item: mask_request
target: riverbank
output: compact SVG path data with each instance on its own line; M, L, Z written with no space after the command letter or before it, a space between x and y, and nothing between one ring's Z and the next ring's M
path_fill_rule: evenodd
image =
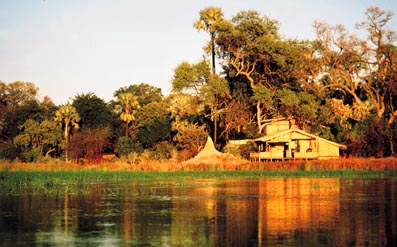
M69 163L59 160L51 160L46 162L34 163L10 162L0 163L0 171L48 171L52 172L67 171L88 171L92 170L99 171L134 171L171 172L188 171L192 172L225 171L326 171L345 170L368 171L374 171L397 170L397 158L342 158L334 160L305 160L287 161L265 162L252 162L240 159L232 160L228 159L222 160L218 158L211 161L191 163L186 162L170 161L144 160L136 164L130 164L121 160L105 161L99 163L83 164Z
M189 184L198 179L239 179L294 178L320 178L367 179L397 179L397 169L393 170L387 170L367 171L351 170L293 171L229 171L195 172L190 171L180 172L154 172L120 171L103 171L95 170L73 171L22 171L16 172L4 171L0 171L0 194L19 194L30 193L59 194L75 194L86 193L88 188L94 185L130 183L136 184L143 183L149 183L156 187L179 186Z
M58 161L45 163L0 163L0 193L12 194L24 193L28 191L35 193L61 194L68 193L85 193L86 187L93 184L133 182L145 182L150 181L162 186L171 184L175 185L188 183L194 179L210 179L217 178L221 179L256 178L335 178L363 179L368 178L390 178L397 179L397 158L387 158L385 159L345 159L322 161L301 161L253 163L247 162L240 164L229 163L219 164L187 164L175 162L166 162L150 161L134 165L121 162L105 162L98 164L80 165Z

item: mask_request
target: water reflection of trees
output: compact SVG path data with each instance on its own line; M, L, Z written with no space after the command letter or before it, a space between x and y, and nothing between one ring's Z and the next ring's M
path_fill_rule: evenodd
M96 243L114 243L127 246L137 244L181 246L268 246L276 245L285 246L396 246L397 218L397 182L390 180L339 179L335 178L314 179L310 178L285 179L222 180L207 180L193 181L187 186L175 186L171 185L159 186L131 184L123 186L117 185L87 185L85 193L62 196L53 196L34 194L0 196L0 236L5 247L19 242L33 243L42 241L64 243L83 243L89 241Z
M396 211L397 203L397 191L396 182L386 182L383 180L342 180L342 189L340 195L341 200L340 209L342 213L339 219L339 226L336 230L336 234L341 237L335 238L335 245L358 246L397 246L397 215Z
M324 179L268 179L248 181L228 186L205 186L187 191L191 196L203 194L206 199L192 201L188 208L195 208L189 213L181 214L186 205L179 202L173 204L173 221L180 230L175 232L180 239L195 239L189 234L189 226L195 226L190 219L200 215L206 215L207 223L201 221L199 232L208 231L209 240L212 246L267 246L276 244L287 245L319 246L394 246L396 241L396 226L397 222L395 210L397 205L396 200L396 183L386 182L382 180L347 180L334 178Z

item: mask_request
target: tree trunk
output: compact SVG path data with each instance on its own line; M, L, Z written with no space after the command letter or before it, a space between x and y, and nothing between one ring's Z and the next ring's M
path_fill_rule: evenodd
M390 147L391 155L392 157L396 157L396 154L394 150L394 144L392 138L389 137Z
M56 148L52 148L50 149L46 152L45 157L49 157L50 153L51 153L56 150L54 149Z
M68 127L69 123L67 123L69 122L65 123L65 129L64 133L65 141L65 156L66 156L65 158L67 163L69 160L69 134L68 136L69 131Z
M390 116L388 122L388 127L392 125L396 118L397 111L393 112L388 115Z
M213 141L216 148L217 138L217 119L215 116L214 121L214 136Z
M262 131L262 126L261 122L262 116L262 112L260 100L258 100L256 105L257 111L257 121L258 129L258 133L261 133Z
M211 39L211 51L212 55L211 53L212 57L212 75L215 75L216 74L215 57L215 39L214 35L210 35L212 36Z
M126 137L128 137L128 122L126 122L125 133Z

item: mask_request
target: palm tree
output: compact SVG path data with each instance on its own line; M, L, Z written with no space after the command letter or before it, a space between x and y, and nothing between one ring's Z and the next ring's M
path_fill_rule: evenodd
M80 121L80 117L78 113L77 112L76 108L68 104L69 105L64 105L62 106L56 111L55 116L55 121L59 122L63 125L64 129L65 147L66 161L69 161L69 141L70 127L77 129L79 128L78 122Z
M127 138L128 136L129 124L133 121L135 120L135 115L136 111L140 106L138 101L138 97L131 93L122 93L118 95L117 102L116 107L115 105L116 110L121 110L120 119L121 121L125 122L125 132Z
M211 6L200 11L200 19L195 21L194 26L198 31L202 30L206 31L210 33L210 39L212 62L212 73L214 76L216 72L215 69L215 44L216 32L215 23L223 19L223 13L221 9L222 8Z

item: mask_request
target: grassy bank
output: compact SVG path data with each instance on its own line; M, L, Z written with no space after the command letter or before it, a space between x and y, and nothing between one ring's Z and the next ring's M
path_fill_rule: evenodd
M202 172L186 171L188 172L160 172L106 171L86 170L88 171L62 171L58 172L40 171L22 171L16 172L4 171L0 171L0 184L7 182L24 185L28 185L36 181L52 181L58 183L101 182L120 182L133 180L138 181L165 180L193 179L224 178L252 178L297 177L306 177L321 178L325 177L336 178L372 178L395 177L397 180L397 170L370 171L350 170L332 170L292 171L224 171Z
M200 162L188 162L168 161L144 160L137 164L132 164L118 160L93 164L83 164L68 163L58 160L54 160L44 163L14 163L8 162L0 163L0 171L49 171L53 172L76 171L126 171L167 172L186 172L231 171L325 171L340 171L338 170L372 171L397 170L397 158L384 158L380 159L370 158L342 158L335 160L312 160L308 161L304 160L267 162L250 162L246 160L237 159L233 160L221 159L208 160L204 163Z
M309 178L389 178L397 179L397 169L391 170L334 170L289 170L237 171L173 171L163 172L121 171L114 170L112 171L92 169L88 170L50 171L20 171L0 170L0 194L18 194L29 193L52 194L63 194L67 193L71 194L82 193L86 193L88 187L94 184L113 183L132 183L149 182L160 185L163 184L187 184L196 179L206 179L217 178L221 179L232 178L279 178L277 177L290 178L302 177Z
M42 186L69 185L96 183L118 183L136 181L165 181L169 180L186 181L193 179L226 178L269 178L284 177L289 178L302 177L325 178L397 178L397 170L371 171L346 170L298 171L225 171L203 172L141 172L109 171L98 171L93 170L89 171L63 171L59 172L37 171L22 171L16 172L4 171L0 171L0 184L1 188L10 185L21 187L27 186L28 187L37 185Z

